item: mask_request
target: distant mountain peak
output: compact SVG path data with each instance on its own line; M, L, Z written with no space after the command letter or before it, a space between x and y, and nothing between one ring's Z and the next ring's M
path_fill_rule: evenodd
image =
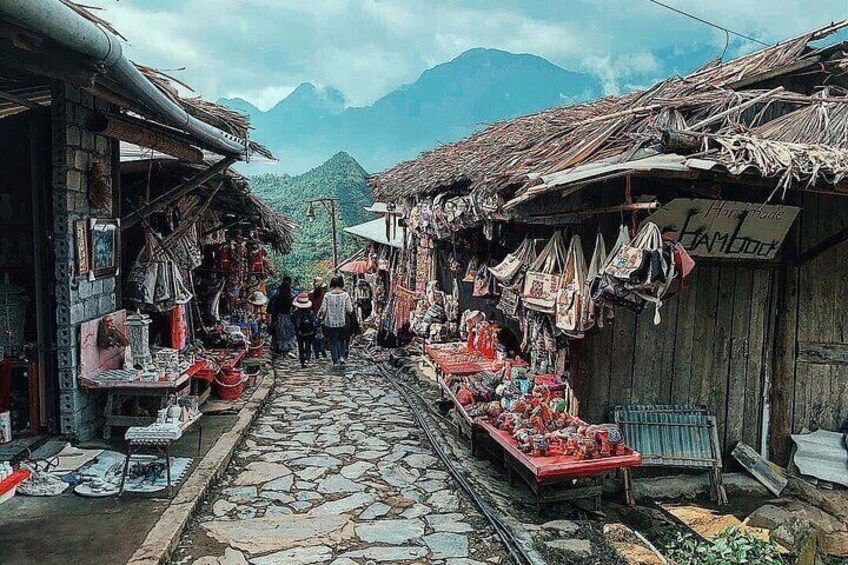
M338 151L321 166L332 166L350 168L363 176L367 176L367 173L357 160L348 153L344 151Z
M335 114L341 113L346 107L346 98L342 92L332 87L319 87L310 82L303 82L285 98L268 111L269 113L290 111L292 109L308 109L314 111Z
M257 107L245 99L238 97L231 98L219 98L217 101L218 104L225 106L231 109L245 114L251 116L261 111Z
M347 107L344 95L334 88L305 82L268 112L250 112L256 132L255 138L272 149L289 172L304 172L324 164L335 171L353 175L362 170L377 171L403 160L413 158L420 152L443 142L455 141L490 123L536 112L557 105L588 100L602 94L601 83L589 74L568 71L541 57L529 54L517 54L497 49L481 47L467 50L453 59L426 70L412 83L399 88L367 106ZM363 165L354 166L351 154Z

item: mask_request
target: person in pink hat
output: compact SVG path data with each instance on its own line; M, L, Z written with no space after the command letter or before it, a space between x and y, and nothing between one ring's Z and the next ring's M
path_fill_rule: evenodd
M312 303L306 293L300 293L294 298L293 303L294 311L292 317L295 333L297 340L300 363L302 368L305 368L313 350L315 338L319 327L319 322L317 317L312 308Z

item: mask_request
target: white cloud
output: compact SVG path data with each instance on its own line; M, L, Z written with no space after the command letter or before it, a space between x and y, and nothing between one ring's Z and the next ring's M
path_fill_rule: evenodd
M677 63L691 66L692 53L704 60L721 52L725 42L725 34L643 0L530 2L519 0L179 0L87 0L108 9L99 14L115 24L128 39L127 54L137 61L160 68L187 67L179 76L208 99L237 94L260 106L272 105L294 85L307 81L339 88L353 105L367 104L401 84L411 82L428 67L451 58L472 47L489 47L538 54L565 68L595 73L612 93L632 84L644 84L680 70ZM767 11L760 2L741 0L714 0L708 3L694 0L670 0L675 6L771 43L845 16L846 0L770 0ZM733 40L728 56L751 50L752 44Z

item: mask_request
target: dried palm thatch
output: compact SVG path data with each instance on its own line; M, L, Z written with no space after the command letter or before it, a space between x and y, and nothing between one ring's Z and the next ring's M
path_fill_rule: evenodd
M781 191L783 195L793 185L809 186L822 179L831 184L837 184L848 176L848 149L824 144L809 144L770 140L744 135L707 137L709 144L717 146L718 152L710 158L723 164L732 175L739 175L753 173L764 178L777 178L778 182L773 195Z
M370 178L370 183L379 199L393 201L454 190L503 194L512 199L505 208L515 207L550 189L539 181L542 176L594 162L620 163L630 160L642 149L663 150L659 141L663 131L687 131L699 135L768 135L756 131L779 115L817 106L821 126L827 121L821 114L841 121L846 99L843 92L832 90L827 94L813 97L777 89L736 91L738 85L751 85L784 72L799 71L815 64L818 71L839 72L844 59L833 57L834 50L824 51L810 48L808 44L848 24L843 21L723 64L714 62L687 76L663 81L646 90L614 98L604 98L591 103L553 109L493 125L463 140L442 146ZM811 143L801 132L787 126L770 134L786 136L780 142ZM796 173L821 171L803 166L785 178L793 178ZM744 153L724 151L723 158L741 157ZM826 178L842 178L837 173Z

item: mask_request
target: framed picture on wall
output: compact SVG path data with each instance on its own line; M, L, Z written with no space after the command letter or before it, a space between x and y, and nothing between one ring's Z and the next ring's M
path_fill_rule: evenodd
M111 219L91 219L90 224L90 255L91 271L95 277L111 276L117 273L119 264L120 230L118 221Z
M74 239L76 266L76 275L86 275L91 269L89 245L88 221L83 219L74 222Z

